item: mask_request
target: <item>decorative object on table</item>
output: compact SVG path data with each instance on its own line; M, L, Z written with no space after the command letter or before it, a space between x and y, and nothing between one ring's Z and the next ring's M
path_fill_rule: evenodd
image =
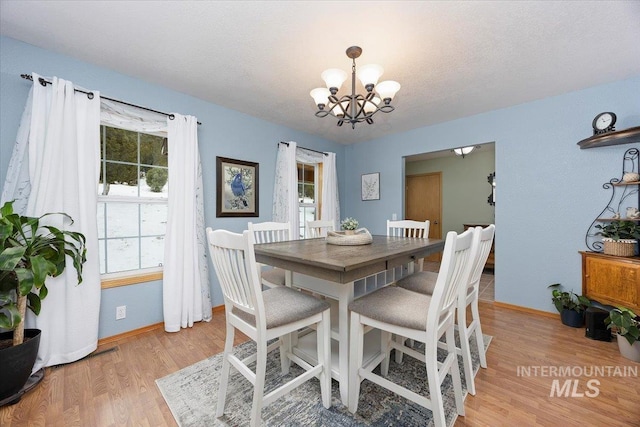
M359 225L359 223L356 219L351 217L348 217L341 221L341 229L347 231L353 231L357 229ZM348 234L354 234L352 233L345 233Z
M369 231L365 228L361 228L356 230L346 230L342 232L330 231L327 232L326 243L334 245L352 246L359 245L364 245L372 243L373 239ZM347 232L352 231L351 234Z
M85 236L80 233L40 224L43 218L52 215L61 215L70 221L69 225L74 223L71 217L63 213L48 213L38 217L26 217L13 212L13 201L4 204L0 210L0 243L2 244L0 254L0 328L11 330L0 335L0 406L17 403L23 394L37 384L44 376L43 368L32 375L32 369L37 357L41 331L37 329L25 329L24 321L27 307L36 315L40 313L41 301L49 294L45 282L49 277L59 276L65 269L68 255L77 272L78 285L82 282L82 268L86 259Z
M626 214L627 207L640 208L640 182L634 181L627 182L623 179L625 174L636 173L640 168L640 151L637 147L626 150L623 156L621 169L623 178L613 178L603 184L603 188L612 192L607 204L591 223L585 235L585 242L589 251L617 255L621 248L614 250L611 246L611 240L603 240L602 237L616 241L623 239L638 239L640 235L638 231L640 226L640 216L634 217L635 210L629 210L626 218L620 218ZM636 245L632 242L622 242L627 245L623 256L633 256ZM623 235L616 233L617 228L622 232L626 228L628 232ZM626 246L623 244L614 243L614 246ZM605 243L608 247L605 253ZM640 139L640 132L637 137Z
M602 133L610 132L615 130L616 116L613 112L603 112L595 116L592 123L592 127L595 135L604 134Z
M361 409L357 414L351 414L341 401L337 381L332 381L333 408L326 410L316 401L320 391L319 381L309 381L304 383L285 399L279 399L263 408L264 427L284 426L338 426L361 427L394 425L413 426L433 426L431 411L368 381L363 382L360 405ZM245 399L241 397L251 396L253 385L247 381L230 382L227 394L239 404L227 409L223 418L216 418L214 410L218 396L223 353L219 353L155 381L178 426L248 426L252 398ZM416 385L416 375L425 369L423 362L407 357L405 362L389 372L391 379L403 385ZM292 363L289 375L282 376L278 352L272 352L267 355L266 377L275 379L274 388L303 372L302 368ZM452 382L446 380L442 386L447 425L454 425L456 414ZM241 359L255 353L255 345L251 340L235 347L236 356ZM479 359L474 337L471 349L474 376L480 370ZM461 356L458 360L462 378L462 385L467 395ZM493 337L485 334L483 338L485 350L489 347ZM416 351L425 351L417 346ZM428 387L426 382L419 387ZM439 355L444 351L439 349Z
M259 165L258 163L227 158L216 156L216 163L217 174L216 181L216 217L259 217Z
M632 182L636 182L640 181L640 174L639 174L635 172L625 172L623 176L622 181L627 183Z
M619 348L621 355L635 362L640 362L640 317L636 315L633 311L625 307L619 307L611 310L608 317L605 320L608 329L615 329Z
M380 200L380 192L379 188L380 182L380 173L370 173L368 174L363 174L361 177L361 198L363 201L372 200Z
M605 254L618 256L629 257L634 256L637 242L640 238L640 224L634 221L614 220L603 224L595 225L595 228L600 230L595 234L603 236L602 240Z
M400 88L400 84L390 80L378 83L378 80L383 73L383 68L378 65L372 64L362 66L357 75L368 93L364 95L355 93L356 64L354 60L361 55L362 49L357 46L351 46L346 51L347 56L352 59L352 69L351 94L344 95L339 98L336 96L342 85L347 78L347 73L340 69L334 68L325 70L321 75L326 84L326 88L317 88L312 90L310 94L318 108L315 117L324 117L331 115L338 119L337 125L341 126L346 122L351 123L353 130L356 123L360 123L365 121L369 124L373 124L372 116L379 111L389 113L395 109L390 104L396 93Z
M561 291L561 284L557 283L548 286L548 288L552 289L552 302L560 314L562 323L569 326L578 328L584 326L584 316L586 308L591 306L591 301L587 298L581 295L577 295L573 292Z

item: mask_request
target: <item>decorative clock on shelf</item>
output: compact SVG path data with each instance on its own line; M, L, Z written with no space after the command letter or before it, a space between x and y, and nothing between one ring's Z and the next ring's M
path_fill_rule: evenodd
M613 131L615 130L616 116L613 112L602 112L596 116L593 120L592 124L594 135L598 135Z

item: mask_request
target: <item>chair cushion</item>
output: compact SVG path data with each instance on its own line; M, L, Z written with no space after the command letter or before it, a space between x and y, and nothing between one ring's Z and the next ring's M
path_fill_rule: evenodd
M272 269L263 270L261 274L262 283L266 282L271 285L278 286L285 286L286 282L285 283L286 270L278 268L270 268Z
M327 309L330 308L330 304L324 301L309 295L287 287L275 287L262 292L263 299L265 310L266 324L266 328L269 329L288 324L303 319L310 317ZM255 317L239 309L235 308L231 311L239 317L251 325L255 326Z
M411 275L401 279L396 282L396 286L426 295L432 295L434 291L438 275L436 272L422 271L424 272L417 272Z
M349 304L349 309L362 315L379 321L398 326L411 328L418 330L425 330L426 328L428 310L431 300L431 296L422 294L398 287L388 286L356 300Z

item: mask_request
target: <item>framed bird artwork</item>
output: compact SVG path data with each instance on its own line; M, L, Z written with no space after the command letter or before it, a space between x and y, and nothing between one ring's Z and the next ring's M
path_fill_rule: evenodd
M258 197L259 193L258 189L259 167L258 163L239 160L216 156L217 179L216 188L216 217L259 217L259 201Z

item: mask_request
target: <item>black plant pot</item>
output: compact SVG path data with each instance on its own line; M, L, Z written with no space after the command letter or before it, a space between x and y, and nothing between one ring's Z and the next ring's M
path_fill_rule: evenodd
M27 384L37 357L41 333L40 329L25 329L25 341L21 345L5 348L0 351L0 392L0 402L3 404L13 404L18 402L24 393L23 387ZM13 332L0 333L0 340L9 339L13 338Z
M564 309L561 313L561 320L563 324L572 327L579 328L584 325L584 312L579 313L573 310Z

